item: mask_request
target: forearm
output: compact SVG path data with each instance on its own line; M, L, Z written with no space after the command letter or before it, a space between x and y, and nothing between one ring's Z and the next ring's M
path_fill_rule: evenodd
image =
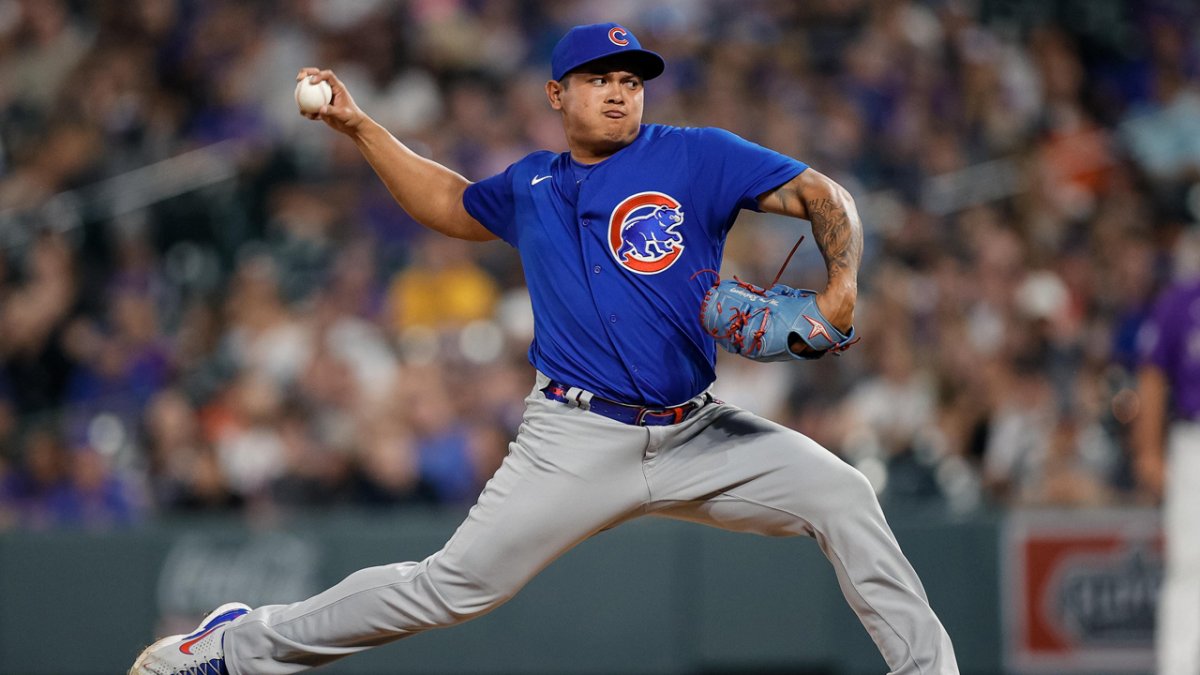
M863 249L863 228L853 199L845 189L830 182L806 191L802 194L815 241L825 261L828 273L828 291L846 293L856 297L858 273Z
M863 250L863 228L852 197L845 189L827 177L809 168L787 183L759 197L759 206L764 211L809 220L816 243L825 261L828 273L827 288L818 296L818 306L832 324L840 330L848 330L853 322L854 309L857 299L857 278Z
M1131 432L1131 439L1140 481L1147 487L1155 489L1162 477L1154 474L1161 471L1164 451L1164 430L1167 412L1167 386L1165 377L1160 369L1153 367L1144 367L1139 370L1137 379L1138 411L1133 421Z
M417 154L403 144L379 124L367 119L355 132L352 137L360 151L395 199L407 213L424 226L452 237L474 240L486 240L496 238L469 216L462 204L463 193L470 184L464 177L444 166Z
M831 179L810 168L778 188L759 197L759 206L763 211L809 220L816 243L825 261L829 277L827 291L855 296L857 292L857 278L863 250L863 228L853 199L847 191Z
M1144 367L1139 370L1137 386L1139 410L1133 424L1133 440L1138 454L1161 454L1164 424L1166 413L1166 385L1163 373L1155 367Z

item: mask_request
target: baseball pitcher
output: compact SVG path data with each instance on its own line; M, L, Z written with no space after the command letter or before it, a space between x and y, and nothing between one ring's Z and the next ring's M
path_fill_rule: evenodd
M561 116L569 153L534 152L491 178L472 184L454 171L415 154L363 112L333 72L306 67L297 77L330 83L333 100L310 116L351 137L399 203L420 223L447 236L480 241L500 238L515 248L522 261L535 316L535 336L528 355L538 374L526 401L523 423L502 465L445 547L423 560L362 569L315 597L293 604L251 608L235 603L216 609L192 635L167 637L141 653L132 673L273 675L299 672L384 643L478 617L503 603L553 560L595 533L639 516L655 515L770 536L814 537L833 566L844 594L894 674L957 674L951 641L929 605L919 579L897 545L869 483L860 473L804 435L712 398L716 346L763 361L817 358L850 345L863 233L853 200L845 190L807 165L718 129L642 125L644 83L663 73L664 62L618 23L573 27L554 48L547 101ZM741 208L808 219L829 274L821 293L716 279L727 234Z

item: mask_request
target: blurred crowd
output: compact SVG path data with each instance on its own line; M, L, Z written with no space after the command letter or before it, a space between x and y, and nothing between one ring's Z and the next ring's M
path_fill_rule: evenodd
M300 66L333 67L364 109L412 147L478 181L535 149L566 150L559 120L543 99L550 49L570 25L616 19L669 63L646 92L647 122L722 127L809 163L856 194L868 233L858 316L861 343L841 358L765 366L722 355L716 394L806 433L863 470L888 502L942 503L964 511L988 505L1096 506L1142 499L1129 467L1128 426L1139 407L1132 385L1137 328L1159 288L1200 268L1200 11L1193 2L897 0L568 2L436 0L0 0L0 529L124 524L181 512L235 511L258 517L291 508L470 503L505 455L534 375L524 357L533 325L517 256L502 243L471 244L428 235L398 208L349 141L297 113L291 91ZM724 274L765 283L806 224L744 211L730 237ZM814 245L806 244L781 281L819 289L825 272Z

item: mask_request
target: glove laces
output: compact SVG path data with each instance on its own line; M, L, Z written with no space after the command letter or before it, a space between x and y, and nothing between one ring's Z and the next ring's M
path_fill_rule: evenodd
M737 307L731 310L732 315L725 331L705 328L708 334L718 340L727 339L737 350L738 354L753 354L761 350L771 311L770 307L763 306L750 311ZM742 280L734 274L733 281L741 288L762 297L766 297L767 289L776 285L805 238L802 234L788 254L768 287L763 287ZM862 338L857 336L853 339L830 347L826 351L839 355L858 342ZM696 271L689 279L692 280L701 273L710 272L715 275L714 288L721 283L719 271L708 268ZM747 351L744 329L758 320L758 327L750 335L750 345ZM700 309L701 324L706 312L709 296L706 295ZM716 308L718 315L723 313L722 305L718 301Z

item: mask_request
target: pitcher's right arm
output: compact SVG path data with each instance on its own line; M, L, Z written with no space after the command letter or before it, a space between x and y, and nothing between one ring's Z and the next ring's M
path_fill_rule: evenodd
M346 88L330 69L303 68L297 76L297 81L305 77L313 78L312 82L327 81L332 89L332 101L314 114L302 114L311 119L319 119L335 130L351 138L401 207L418 222L431 229L451 237L475 241L485 241L497 238L465 210L463 203L463 193L471 183L459 174L436 162L417 155L362 111L356 104Z

